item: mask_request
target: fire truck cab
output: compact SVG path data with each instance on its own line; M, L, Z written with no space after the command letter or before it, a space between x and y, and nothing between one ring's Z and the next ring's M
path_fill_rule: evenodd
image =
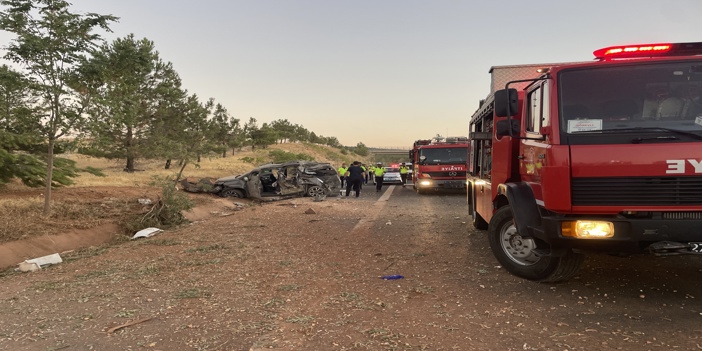
M447 137L447 138L419 140L415 141L413 147L409 152L409 156L412 161L412 174L411 174L413 186L417 193L421 194L442 189L458 189L462 191L466 189L466 170L468 151L468 137Z
M584 62L492 67L492 91L470 119L470 154L468 162L468 208L476 228L487 229L492 253L511 274L535 281L554 282L568 279L576 275L586 252L602 252L618 254L649 253L661 255L702 253L702 81L702 43L676 43L609 47L595 51L596 61Z

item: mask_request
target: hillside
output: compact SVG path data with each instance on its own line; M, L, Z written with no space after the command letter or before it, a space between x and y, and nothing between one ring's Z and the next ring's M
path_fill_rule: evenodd
M180 169L175 160L170 170L164 169L165 160L137 160L137 172L127 173L123 171L124 160L109 160L76 154L60 156L74 159L80 168L91 167L101 169L106 176L100 177L82 172L73 185L52 191L52 214L46 218L42 213L44 188L29 188L16 181L0 188L0 243L50 234L49 235L89 229L117 222L123 232L126 223L136 215L147 212L150 206L143 206L138 203L138 199L160 199L162 189L154 184L156 180L173 179ZM272 162L269 153L275 149L298 154L303 154L319 162L330 162L335 168L343 162L350 163L360 156L353 154L343 155L340 150L328 146L297 143L273 145L265 149L246 149L224 158L214 156L204 157L198 165L186 165L182 177L201 178L205 177L216 178L243 173L259 165Z
M183 177L209 177L216 178L243 173L258 165L273 162L272 157L268 154L273 150L280 150L292 153L308 155L317 162L329 162L336 168L343 162L349 163L355 160L366 161L351 152L344 156L339 149L323 145L303 143L286 143L272 145L264 149L259 148L254 150L248 147L231 155L231 151L225 158L214 155L203 157L198 165L187 165L183 172ZM139 171L131 174L123 172L124 160L110 161L82 155L72 155L68 157L77 161L79 167L95 167L103 170L107 177L99 177L88 174L82 174L76 181L75 187L94 186L125 186L144 185L150 183L153 177L170 177L177 173L180 168L175 160L169 170L164 169L165 160L137 160L137 167ZM252 160L246 163L245 160Z

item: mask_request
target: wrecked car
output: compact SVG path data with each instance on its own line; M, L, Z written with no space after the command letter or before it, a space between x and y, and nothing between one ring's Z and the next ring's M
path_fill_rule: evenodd
M336 196L340 193L341 183L337 171L328 163L324 163L305 161L295 161L281 164L268 164L255 168L247 173L240 175L225 177L216 180L213 185L212 192L223 197L237 197L241 198L250 197L254 198L275 197L310 196Z

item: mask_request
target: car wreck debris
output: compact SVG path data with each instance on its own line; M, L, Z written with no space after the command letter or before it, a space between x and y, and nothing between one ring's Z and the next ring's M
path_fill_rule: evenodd
M163 231L163 230L153 227L149 227L151 228L146 228L139 231L131 238L132 240L140 238L147 238L155 235Z
M199 178L201 179L193 178L185 178L180 181L180 185L182 189L188 192L198 193L203 192L212 192L216 179L212 178Z
M40 257L24 261L18 264L17 270L24 272L40 270L44 267L54 264L62 263L63 261L58 252L50 255Z
M294 161L280 164L268 164L257 167L244 174L225 177L214 180L210 178L204 178L199 180L187 178L180 182L183 189L190 192L209 192L223 197L244 198L254 198L266 201L286 199L294 197L307 196L322 200L327 196L336 196L340 193L341 183L336 169L328 163L324 163L308 161Z

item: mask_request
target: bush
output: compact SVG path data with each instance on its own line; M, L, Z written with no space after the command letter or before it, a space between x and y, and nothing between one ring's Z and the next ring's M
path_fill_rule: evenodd
M289 152L281 150L269 150L269 156L272 160L273 163L283 163L287 162L301 160L312 161L315 159L311 156L303 153L297 153Z
M187 219L182 215L182 211L186 211L192 208L193 204L189 199L185 193L178 192L174 183L170 178L165 178L155 180L155 185L160 185L162 189L162 195L146 214L140 215L125 223L125 230L129 233L133 233L145 228L154 227L163 229L181 224L186 223Z

